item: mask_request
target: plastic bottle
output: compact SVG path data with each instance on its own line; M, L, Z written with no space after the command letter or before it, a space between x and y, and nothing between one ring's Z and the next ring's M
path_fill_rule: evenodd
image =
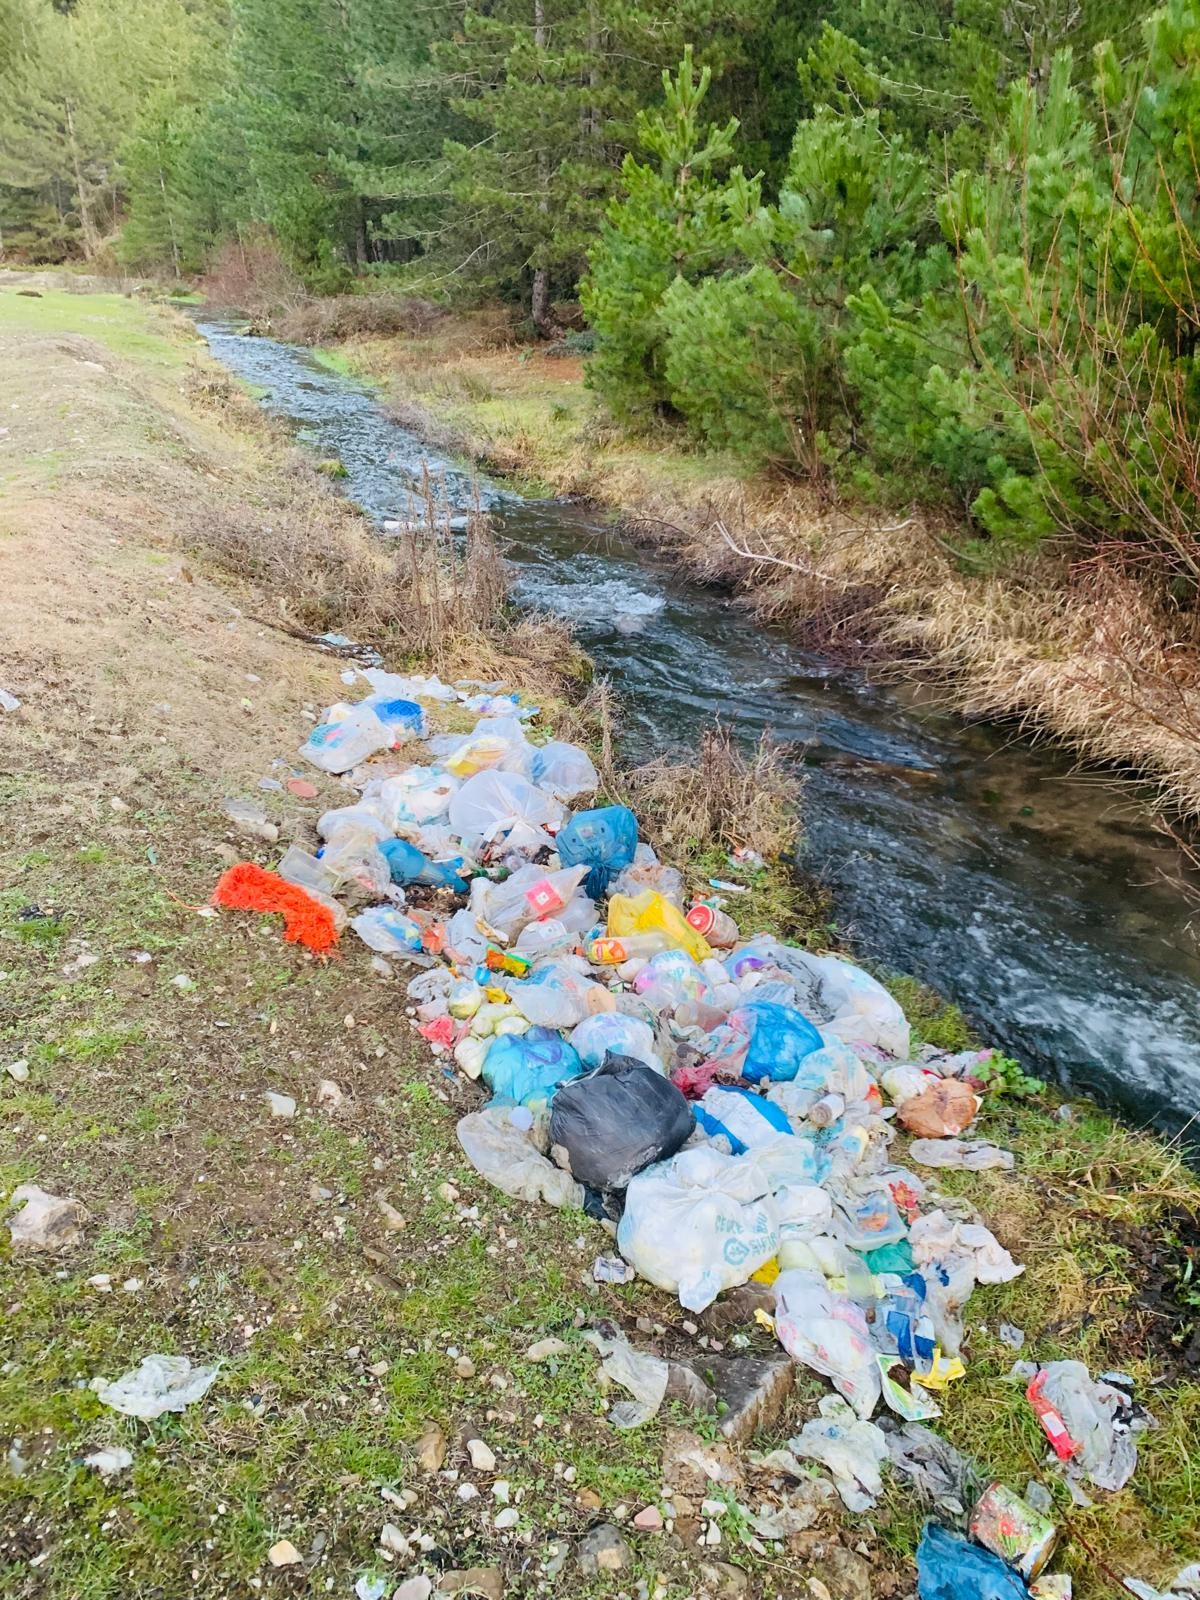
M1041 1369L1030 1382L1026 1391L1026 1396L1038 1417L1044 1431L1059 1459L1065 1461L1072 1459L1082 1449L1082 1445L1072 1437L1061 1414L1042 1392L1048 1375L1045 1369Z
M842 1096L832 1093L819 1098L808 1110L807 1119L813 1125L821 1128L830 1126L842 1117L845 1111L845 1102Z
M664 951L671 947L670 942L666 935L656 932L627 934L619 937L603 935L590 938L585 942L585 953L589 962L596 965L619 965L631 959L644 959Z
M730 949L738 942L739 930L732 917L718 908L702 901L693 905L686 914L687 923L705 938L710 945L719 949Z

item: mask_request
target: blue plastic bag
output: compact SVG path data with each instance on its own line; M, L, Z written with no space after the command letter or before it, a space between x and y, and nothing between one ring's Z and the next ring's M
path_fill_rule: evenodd
M560 1083L581 1075L584 1069L577 1053L555 1030L535 1026L520 1034L506 1034L495 1037L489 1047L482 1066L482 1076L497 1100L535 1107L548 1101Z
M368 705L383 724L392 729L420 737L424 730L424 712L420 703L402 698L392 698L380 695L368 697L362 704Z
M932 1521L926 1523L916 1555L919 1600L1030 1600L1029 1590L1016 1572L997 1556Z
M729 1024L739 1032L750 1036L740 1075L749 1082L756 1083L767 1079L777 1082L794 1080L800 1072L803 1058L823 1047L824 1041L815 1026L793 1007L766 1001L751 1001L730 1014Z
M713 1085L693 1108L696 1122L710 1138L723 1137L729 1141L732 1155L740 1155L748 1149L794 1132L783 1110L761 1096L739 1088Z
M392 882L400 885L421 884L447 888L458 894L466 894L469 884L459 875L464 858L458 857L448 861L433 862L408 841L397 838L383 841L377 847L387 862Z
M578 812L557 835L556 846L563 867L586 865L590 870L583 884L584 891L593 899L599 898L607 890L610 879L632 864L638 843L637 818L628 807L617 805Z

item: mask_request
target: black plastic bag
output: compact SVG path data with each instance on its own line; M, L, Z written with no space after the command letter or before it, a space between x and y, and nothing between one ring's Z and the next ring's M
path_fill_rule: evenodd
M676 1153L694 1130L694 1117L686 1098L668 1078L632 1057L609 1053L602 1066L592 1073L559 1086L551 1103L550 1136L551 1152L581 1184L603 1191L624 1190L633 1176L646 1167Z

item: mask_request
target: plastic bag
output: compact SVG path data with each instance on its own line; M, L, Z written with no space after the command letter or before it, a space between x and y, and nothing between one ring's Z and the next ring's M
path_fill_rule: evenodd
M530 1023L553 1029L571 1029L588 1016L591 1010L590 994L605 995L596 985L562 961L539 966L527 979L513 981L509 987L512 1003Z
M143 1358L137 1368L110 1382L101 1378L92 1379L91 1386L102 1404L124 1415L151 1421L167 1412L180 1412L203 1397L217 1376L219 1367L194 1367L187 1357L152 1354Z
M348 771L376 752L390 747L393 742L393 733L380 719L369 705L364 702L339 720L325 722L314 728L299 752L301 757L328 773L338 774Z
M557 836L557 848L560 860L564 866L585 865L589 870L583 885L586 891L594 900L605 893L613 876L632 862L637 846L637 821L633 812L625 806L616 805L576 813Z
M466 781L449 802L448 811L450 825L472 851L503 836L516 849L536 849L553 843L544 830L559 828L565 815L560 801L544 793L517 773L484 771Z
M728 1142L731 1153L737 1155L752 1147L773 1141L781 1134L790 1134L792 1129L787 1117L779 1108L760 1096L738 1088L713 1085L695 1105L696 1122L709 1138L724 1138Z
M904 1100L898 1112L898 1119L906 1129L924 1139L935 1139L960 1134L974 1118L981 1102L979 1098L967 1085L956 1079L937 1079L919 1093Z
M424 731L424 713L422 707L411 699L384 695L372 695L359 704L371 709L389 732L394 743L398 743L407 738L420 738Z
M919 1600L1030 1600L1029 1591L1022 1579L998 1557L936 1523L930 1522L925 1525L916 1555Z
M551 1097L560 1083L580 1075L583 1069L576 1053L555 1031L540 1027L530 1027L526 1033L498 1035L492 1042L483 1063L482 1076L497 1098L531 1106L543 1105Z
M442 682L436 674L430 676L393 674L377 668L361 669L361 675L376 694L384 697L451 701L457 699L457 691L452 687Z
M374 784L364 790L364 801L371 797L394 832L403 824L426 825L446 816L451 799L460 787L459 780L448 774L424 766L414 766L404 772L382 781L373 795Z
M694 1123L691 1108L670 1080L638 1060L610 1054L599 1069L560 1088L551 1106L550 1141L556 1160L561 1150L574 1177L588 1187L604 1190L625 1190L635 1174L674 1155L692 1134Z
M761 1187L761 1175L744 1158L730 1157L711 1146L698 1146L643 1171L630 1182L617 1235L619 1252L643 1277L660 1288L678 1293L681 1305L690 1310L701 1311L723 1290L743 1283L777 1252L778 1240L773 1207Z
M561 741L551 741L545 745L534 749L532 760L532 779L539 787L563 801L569 801L582 794L593 793L599 785L598 775L591 759L585 751L574 745Z
M1130 1425L1134 1413L1130 1394L1101 1378L1093 1381L1084 1362L1066 1360L1048 1363L1040 1383L1040 1395L1060 1416L1072 1441L1078 1446L1071 1459L1099 1488L1114 1491L1123 1487L1137 1466L1137 1449Z
M698 963L707 959L712 953L708 944L687 922L681 910L655 890L647 890L634 898L614 894L609 900L608 933L616 937L644 932L660 932L666 935L673 947L685 951Z
M751 1001L731 1013L713 1058L727 1057L731 1062L739 1062L742 1077L750 1082L791 1080L797 1078L803 1059L824 1046L816 1028L798 1011L791 1007L767 1001Z
M983 1224L954 1222L944 1210L939 1209L919 1217L912 1225L909 1235L915 1261L920 1268L957 1256L969 1259L977 1282L986 1284L1005 1283L1024 1272Z
M637 845L632 864L620 872L609 886L609 893L635 898L648 889L655 890L682 910L684 894L684 879L677 868L659 862L653 848L644 841Z
M471 910L505 938L511 940L531 921L553 918L562 922L571 907L584 872L582 867L548 871L541 866L529 865L520 869L499 883L479 877L473 881L471 893Z
M610 1383L616 1383L629 1390L634 1397L633 1401L620 1401L610 1407L608 1417L615 1427L629 1429L643 1425L657 1414L666 1395L670 1374L669 1363L661 1358L635 1350L623 1337L609 1338L596 1329L587 1329L583 1336L603 1357L601 1370Z
M585 1068L593 1069L602 1065L607 1055L611 1053L637 1060L660 1073L665 1069L657 1054L653 1030L644 1020L617 1012L602 1012L585 1017L573 1030L569 1040L578 1053Z
M350 925L369 948L382 954L407 956L423 952L422 927L400 908L392 906L377 906L368 909L352 919Z
M909 1148L909 1158L924 1167L976 1171L996 1169L1011 1170L1015 1167L1015 1158L1012 1152L983 1141L965 1141L955 1138L926 1138L913 1140Z
M855 964L835 956L820 956L786 946L788 970L800 969L818 984L819 991L818 1004L822 1013L821 1027L848 1042L875 1045L894 1056L907 1057L910 1046L910 1028L900 1005L875 979Z
M653 954L633 980L634 990L654 1012L673 1010L685 1000L704 1001L712 993L708 982L694 958L683 950L669 949Z
M458 1140L473 1168L495 1187L511 1197L530 1202L544 1201L552 1206L579 1209L583 1203L582 1188L570 1175L549 1161L535 1143L532 1117L508 1107L488 1107L460 1119L457 1128Z
M838 1237L852 1250L867 1251L899 1242L906 1237L907 1229L886 1183L880 1179L862 1178L832 1182L830 1186L834 1207L834 1227Z
M795 1359L830 1378L861 1419L870 1416L880 1398L881 1379L863 1310L846 1296L834 1293L819 1273L791 1269L780 1274L774 1285L776 1297L775 1332L783 1347Z
M820 1416L807 1422L799 1435L789 1441L788 1447L795 1456L818 1461L829 1470L841 1499L848 1510L859 1513L871 1510L883 1487L881 1464L889 1458L886 1437L877 1426L856 1416L853 1410L840 1397L825 1395L818 1404Z

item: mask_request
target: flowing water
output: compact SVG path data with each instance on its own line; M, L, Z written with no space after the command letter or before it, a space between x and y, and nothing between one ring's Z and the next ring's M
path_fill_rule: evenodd
M302 440L346 465L348 494L379 524L412 516L423 463L441 479L453 508L489 505L517 574L516 601L569 619L600 670L611 676L625 712L627 753L638 756L694 743L699 728L717 712L746 740L769 727L806 768L806 861L832 888L839 926L863 954L923 979L965 1008L991 1041L1071 1087L1167 1131L1183 1129L1200 1105L1200 955L1176 881L1184 870L1172 846L1154 832L1134 790L1074 772L1066 761L986 726L971 726L922 706L919 696L879 686L796 646L782 631L755 623L720 594L686 579L671 560L631 543L578 506L552 501L527 501L438 456L390 418L367 389L316 364L309 352L223 326L200 324L212 350L238 377L257 387L266 408L297 423Z

